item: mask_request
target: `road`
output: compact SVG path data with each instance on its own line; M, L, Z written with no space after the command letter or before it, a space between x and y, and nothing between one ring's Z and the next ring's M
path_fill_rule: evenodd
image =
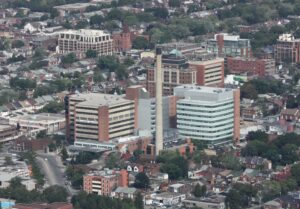
M42 172L45 176L47 180L48 185L50 186L54 185L58 185L62 186L66 188L70 195L72 195L76 194L76 190L75 190L69 185L64 185L67 181L64 174L65 170L65 166L63 165L61 160L59 156L53 153L46 153L38 152L36 158L39 165L42 170Z

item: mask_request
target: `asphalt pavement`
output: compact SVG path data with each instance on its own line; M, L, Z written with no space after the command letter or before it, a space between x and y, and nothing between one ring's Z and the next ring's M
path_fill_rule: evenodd
M58 185L62 186L66 188L70 195L72 195L76 194L76 190L73 189L69 184L69 183L65 177L65 167L62 162L60 156L54 153L48 153L38 152L36 158L39 165L42 170L42 173L45 175L46 181L49 186Z

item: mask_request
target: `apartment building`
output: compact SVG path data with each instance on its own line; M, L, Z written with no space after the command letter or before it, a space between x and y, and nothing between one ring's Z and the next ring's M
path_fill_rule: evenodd
M128 172L124 169L119 171L112 170L108 170L96 171L88 174L83 177L83 190L88 193L90 194L94 194L106 196L110 196L113 191L118 187L128 187Z
M281 63L285 62L292 63L292 64L300 62L300 39L296 39L290 34L284 34L280 35L275 46L274 47L274 56L276 63Z
M196 84L197 76L197 70L193 68L189 68L187 60L182 56L181 57L181 53L176 50L172 50L169 55L163 55L162 58L162 71L163 79L162 77L163 83L163 95L166 96L173 95L173 89L177 86L184 84ZM147 76L147 89L149 92L151 97L155 97L155 70L154 68L152 69L148 69Z
M177 128L180 136L202 141L209 144L217 145L232 142L233 139L237 141L240 137L239 133L240 129L240 94L239 89L229 89L200 86L187 85L174 88L174 95L180 97L177 103Z
M67 134L67 138L72 141L84 141L88 140L101 142L116 138L132 135L134 133L135 123L135 108L134 101L126 99L122 96L118 95L112 95L97 93L88 93L84 94L76 94L68 96L65 100L66 112Z
M213 39L209 39L207 43L207 51L211 53L217 54L222 57L226 57L228 56L233 57L237 57L236 56L248 58L252 57L252 53L250 41L249 39L243 39L238 35L232 35L224 33L219 33L221 34L215 34L214 38Z
M214 59L205 61L189 61L189 65L191 68L195 68L197 71L197 82L196 80L197 85L206 86L215 86L222 87L224 84L224 59L222 58L218 58Z
M63 54L67 54L72 52L77 54L79 56L85 56L85 52L90 49L93 50L97 51L99 56L104 55L112 55L114 51L113 42L113 38L112 40L111 35L100 30L81 29L79 30L70 30L64 31L59 33L58 37L58 41L59 53Z
M269 75L273 75L275 72L275 60L273 59L247 59L239 57L230 57L226 58L227 62L226 66L230 73L237 74L249 73L249 74L261 76Z

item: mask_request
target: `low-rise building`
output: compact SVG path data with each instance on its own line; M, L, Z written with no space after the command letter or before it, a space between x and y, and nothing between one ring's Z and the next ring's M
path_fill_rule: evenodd
M291 109L287 108L289 109L284 109L282 110L280 115L280 119L287 121L300 122L300 109L298 108Z
M22 131L28 135L34 135L41 131L45 130L47 134L52 134L64 128L65 128L65 119L64 115L58 114L42 113L38 113L40 114L28 115L21 115L14 117L9 118L9 123L16 126L18 125L19 126L21 131Z
M17 131L17 126L5 124L0 124L0 142L5 141L7 141L7 139L11 138L17 135L18 129Z
M118 187L127 187L128 185L128 172L125 170L116 171L114 170L108 170L106 169L102 171L96 171L88 174L83 177L83 190L88 193L101 195L106 196L110 196L113 191Z
M188 198L182 201L183 205L187 208L192 208L197 207L205 209L209 209L213 208L218 209L225 209L225 196L217 195L212 196L203 198Z
M112 197L115 197L121 199L134 199L138 192L136 188L128 187L119 187L114 191L112 193Z
M228 57L226 60L226 66L230 73L237 74L245 74L243 73L258 75L258 76L273 75L275 72L275 60L273 59L247 59L239 57Z
M70 203L55 202L53 203L38 203L26 204L22 204L20 203L13 206L13 209L73 209L73 205Z

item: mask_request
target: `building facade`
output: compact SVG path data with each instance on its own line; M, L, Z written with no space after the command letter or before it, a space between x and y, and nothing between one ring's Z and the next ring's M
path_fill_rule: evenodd
M137 129L140 130L150 130L152 134L155 133L156 115L156 99L154 98L150 98L146 99L139 99L138 110L138 125ZM166 130L177 127L176 126L176 107L177 97L173 96L166 96L162 98L163 110L163 129Z
M184 84L196 84L197 78L197 70L193 68L189 68L188 65L187 60L183 57L175 50L168 55L163 55L162 58L162 71L163 79L162 77L163 87L163 96L166 96L173 95L173 91L174 87ZM147 73L147 89L150 93L150 97L154 97L155 95L155 88L156 80L155 82L156 72L154 68L153 69L149 69Z
M178 131L181 136L197 140L200 140L206 143L216 145L226 143L234 140L238 141L239 137L240 115L240 93L238 89L227 89L188 85L188 86L175 87L174 95L180 97L177 103L177 127Z
M117 52L123 52L131 49L132 47L132 36L131 32L130 32L128 27L124 27L123 31L119 33L116 33L112 35L114 46L114 50Z
M214 38L213 39L209 39L207 43L207 51L211 53L215 53L222 57L226 57L228 56L233 57L237 57L236 56L248 58L252 57L252 53L250 41L249 39L241 39L240 36L236 35L231 35L224 33L220 33L222 34L215 34Z
M16 136L18 131L16 126L5 124L0 124L0 143L2 140L6 141L6 139L11 137Z
M131 135L134 133L135 123L135 108L134 101L126 99L122 96L118 95L111 95L95 93L89 93L85 94L77 94L71 95L65 99L66 110L67 138L72 141L80 140L83 141L87 140L103 142L112 139Z
M193 68L197 69L197 85L208 86L215 86L222 87L224 84L224 59L222 58L218 58L214 59L205 61L190 61L189 64L191 68Z
M276 44L274 47L274 55L276 63L288 62L289 63L298 63L300 60L300 39L296 39L290 34L282 34L278 39Z
M99 56L104 55L112 55L114 51L113 44L113 40L110 35L111 34L105 33L106 32L99 30L81 29L79 30L70 30L64 31L59 33L58 37L58 41L59 53L64 54L72 53L72 52L77 54L82 57L85 56L85 52L88 50L96 50Z
M227 59L226 66L230 73L237 74L249 73L252 74L260 76L271 75L275 73L275 60L273 59L247 59L239 57L228 57Z
M94 172L84 176L83 179L83 187L84 191L90 194L94 194L106 196L110 196L113 191L118 187L127 187L128 185L128 172L125 170L116 171L112 170L104 170L102 171Z

